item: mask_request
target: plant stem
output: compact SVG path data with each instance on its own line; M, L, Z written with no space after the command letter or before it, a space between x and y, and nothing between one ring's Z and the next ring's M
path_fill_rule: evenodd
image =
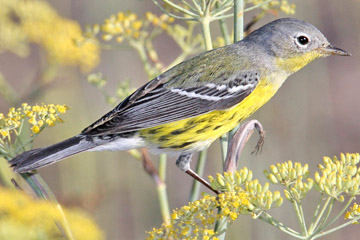
M234 42L238 42L239 41L243 38L244 34L243 30L244 28L244 1L242 0L234 0Z
M206 17L205 17L201 19L201 23L203 34L204 39L205 47L207 51L212 49L213 48L212 43L210 28L210 22L208 18Z
M166 168L167 158L166 154L160 154L159 161L159 165L158 169L159 177L162 180L157 183L157 189L160 207L163 220L163 222L167 225L171 224L170 223L170 211L168 199L167 194L165 179L166 179Z
M274 226L285 233L299 239L303 239L303 238L299 233L292 229L288 227L287 227L282 223L278 221L269 214L266 212L263 213L264 217L260 215L259 218L261 220L270 224Z
M231 42L226 24L227 23L223 20L225 19L219 19L219 23L222 35L225 41L225 44L228 45L231 43ZM219 8L220 6L219 7L219 2L216 2L216 7Z
M325 236L326 235L338 230L356 222L360 219L360 216L348 222L342 224L327 231L322 231L322 232L317 234L313 237L310 239L314 239Z
M222 35L224 38L225 44L228 45L231 43L227 27L226 28L226 24L224 20L225 19L219 19L219 23Z
M321 232L328 227L334 223L340 216L344 214L344 213L348 208L351 203L354 199L356 197L351 197L348 201L347 203L338 214L338 215L335 216L330 222L325 225L322 226L321 229L319 227L316 231L314 235L315 236L320 232Z
M300 206L296 200L293 200L293 204L298 220L303 232L303 236L304 235L307 237L308 234L307 229L305 222L304 215L303 216L302 211L303 213L301 205Z
M197 14L180 6L176 4L169 0L163 0L164 2L173 8L181 12L183 12L183 13L193 17L197 17Z
M222 158L222 163L225 168L225 163L228 149L229 141L228 142L229 134L230 133L227 133L223 135L220 138L220 143ZM223 169L224 171L226 170L224 169Z
M69 224L61 206L57 200L55 196L49 187L39 174L35 171L36 172L28 173L22 173L20 174L29 185L34 191L39 198L42 198L50 201L60 213L62 217L62 221L61 225L57 224L56 224L60 229L59 228L60 231L65 233L67 239L72 240L74 240L74 238Z
M200 176L202 176L204 171L206 160L207 150L204 150L199 153L196 169L195 172ZM189 202L192 202L198 199L200 191L200 186L201 186L200 182L194 179L193 182L191 190L191 193L189 198Z
M321 195L318 202L316 207L314 213L310 226L308 230L309 234L311 234L312 233L314 228L313 227L314 222L315 222L318 215L319 211L321 207L322 197L322 195Z
M216 237L220 240L224 240L226 236L226 230L228 223L227 224L227 219L225 218L221 219L216 221L214 231L218 233L221 233ZM218 214L222 213L221 212L221 208L218 208Z
M166 169L167 159L167 155L163 153L161 155L160 153L159 160L159 166L158 170L160 179L165 182L166 178Z
M169 205L166 188L166 184L162 181L161 183L157 184L157 189L159 201L161 213L162 215L163 221L165 225L169 225L170 223L170 210Z
M328 217L329 217L332 210L333 205L334 205L335 200L334 197L331 201L329 206L328 207L327 213L326 213L325 217L323 217L318 227L319 228L321 229L324 225L328 219Z
M331 197L329 196L326 201L319 214L318 214L316 219L314 223L313 221L309 228L309 234L311 235L315 230L316 229L317 229L319 223L324 213L327 208L328 204L330 203Z

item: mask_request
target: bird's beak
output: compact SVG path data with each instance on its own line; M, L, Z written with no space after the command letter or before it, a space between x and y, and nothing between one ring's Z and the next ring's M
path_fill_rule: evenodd
M330 43L329 45L324 47L320 47L319 50L320 52L326 55L332 55L347 56L351 56L351 54L350 53L346 51L331 45Z

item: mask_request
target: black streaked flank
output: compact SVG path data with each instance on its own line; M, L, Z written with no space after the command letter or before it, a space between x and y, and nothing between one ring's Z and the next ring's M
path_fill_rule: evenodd
M185 132L189 130L188 128L181 128L183 129L178 129L171 132L169 133L172 135L178 135Z
M175 149L181 149L186 147L196 142L194 141L190 141L192 142L188 142L182 143L184 144L170 146L170 148Z
M169 141L169 138L171 138L171 135L164 135L160 137L159 138L158 140L162 142L165 141Z
M209 125L205 126L206 127L200 129L195 132L199 134L200 134L205 132L212 126Z
M214 126L213 130L217 130L218 129L223 126L221 125L219 125L215 127Z

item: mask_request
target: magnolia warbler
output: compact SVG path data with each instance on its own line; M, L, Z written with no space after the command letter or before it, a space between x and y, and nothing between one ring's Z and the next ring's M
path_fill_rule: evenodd
M256 30L239 42L203 53L179 64L158 76L137 90L107 114L75 136L66 140L48 147L30 150L15 157L10 162L16 172L25 172L42 167L83 151L124 150L146 147L163 151L172 151L178 153L177 166L191 175L190 162L192 154L207 147L215 140L232 129L242 121L271 99L280 87L289 76L305 66L316 58L332 55L350 56L349 53L331 45L321 32L311 24L300 20L289 18L282 18L274 21Z

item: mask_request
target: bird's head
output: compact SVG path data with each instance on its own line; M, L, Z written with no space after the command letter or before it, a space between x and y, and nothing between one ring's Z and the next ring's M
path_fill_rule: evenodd
M275 59L275 64L279 67L291 73L295 72L303 67L315 59L321 57L326 57L331 55L350 56L349 52L333 46L319 30L311 24L297 19L289 18L282 18L269 23L260 28L249 35L249 40L258 42L258 46L262 46L265 51Z

